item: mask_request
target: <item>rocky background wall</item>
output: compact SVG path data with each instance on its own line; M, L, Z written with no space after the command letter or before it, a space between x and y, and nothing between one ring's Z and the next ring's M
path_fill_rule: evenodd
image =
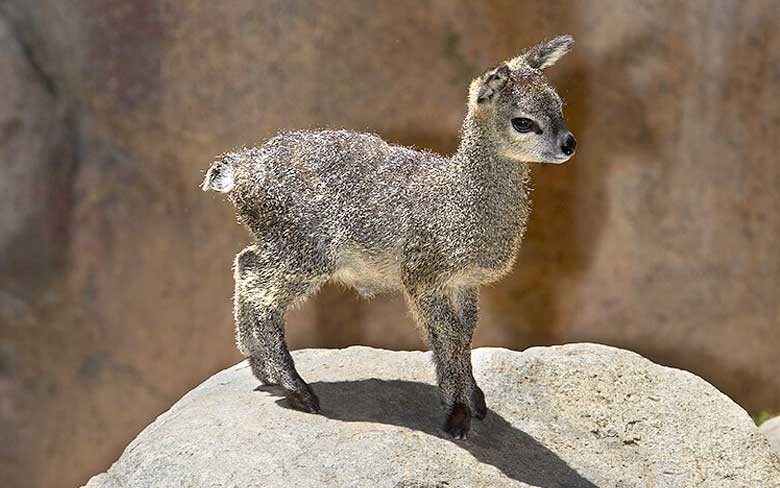
M4 486L71 487L106 467L138 432L193 385L239 359L233 343L230 263L248 239L222 198L197 189L203 171L215 155L234 146L258 142L286 128L333 126L373 131L392 141L449 152L455 149L469 80L486 68L547 36L568 32L577 37L577 49L548 74L567 102L567 122L580 143L576 157L565 165L535 170L535 206L527 239L512 275L482 293L483 314L475 343L522 349L530 345L590 340L632 349L660 363L690 370L710 381L750 411L780 410L780 377L777 372L780 343L780 158L777 147L780 130L780 3L773 1L650 2L598 1L414 1L370 2L82 0L6 0L0 3L0 473ZM400 297L383 297L369 303L336 286L290 315L289 336L292 347L364 344L393 348L423 348Z

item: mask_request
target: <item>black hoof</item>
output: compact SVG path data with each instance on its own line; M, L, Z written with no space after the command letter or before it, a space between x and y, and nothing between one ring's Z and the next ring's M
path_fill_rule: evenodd
M471 415L469 407L461 403L455 403L449 413L445 424L444 429L450 436L457 440L465 440L469 431Z
M304 388L294 391L288 391L286 398L290 406L295 409L314 414L320 413L320 409L319 400L310 387L307 384Z
M479 420L483 420L487 413L487 409L484 394L481 389L476 385L475 388L471 395L471 399L472 407L474 411L474 417Z

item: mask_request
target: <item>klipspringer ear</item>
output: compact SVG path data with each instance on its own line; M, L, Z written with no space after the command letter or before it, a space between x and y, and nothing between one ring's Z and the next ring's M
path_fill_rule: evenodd
M532 47L525 51L519 56L511 60L508 64L513 69L519 69L523 63L534 69L542 70L553 65L570 50L573 48L575 41L571 35L561 35Z
M502 64L490 73L481 84L477 97L477 102L481 104L482 103L493 101L498 95L509 83L510 69L506 64Z

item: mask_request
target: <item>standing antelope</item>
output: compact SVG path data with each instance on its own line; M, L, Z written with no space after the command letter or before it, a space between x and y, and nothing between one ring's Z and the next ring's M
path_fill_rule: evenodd
M448 157L387 143L375 135L339 130L304 130L281 134L260 146L227 153L209 167L201 188L227 194L255 241L236 256L234 267L235 286L234 309L238 349L248 358L254 374L264 383L282 385L292 406L315 414L320 410L318 398L296 370L284 338L284 312L293 303L307 298L328 280L342 282L369 296L379 291L402 290L433 351L441 399L447 415L445 430L456 439L466 438L472 415L482 420L487 412L484 395L473 377L470 360L470 345L478 314L478 286L497 280L509 271L524 234L530 210L530 162L564 163L574 154L576 141L564 125L561 99L541 74L574 46L572 36L560 36L533 47L473 80L469 88L468 108L457 153Z

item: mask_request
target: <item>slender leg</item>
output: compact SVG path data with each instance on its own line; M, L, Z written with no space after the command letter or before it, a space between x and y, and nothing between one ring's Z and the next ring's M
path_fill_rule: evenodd
M266 259L256 246L249 246L237 255L234 268L235 287L234 312L236 327L236 339L238 348L249 360L253 372L258 379L266 384L278 384L287 391L287 399L292 407L313 413L319 413L319 402L313 391L298 374L286 343L284 333L284 315L289 304L316 289L320 281L297 276L277 261Z
M472 369L470 353L470 342L477 324L478 318L478 290L475 286L474 288L465 288L457 290L453 293L453 300L463 325L463 330L467 332L469 343L469 352L462 357L463 362L462 367L467 371L472 384L470 402L470 406L472 410L474 417L481 421L487 415L487 409L485 401L484 394L477 384L474 378Z
M461 314L455 307L449 293L439 290L425 290L407 287L407 297L418 321L427 334L434 356L441 400L447 414L447 419L444 427L446 432L457 439L465 439L470 428L471 410L469 406L473 398L482 396L475 393L476 385L471 374L470 357L470 345L475 321L467 323L462 319Z

